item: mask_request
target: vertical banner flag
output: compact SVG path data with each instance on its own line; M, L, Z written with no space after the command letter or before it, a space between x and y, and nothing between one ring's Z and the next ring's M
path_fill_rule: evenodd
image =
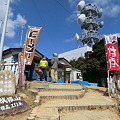
M105 39L106 53L107 58L108 70L111 71L120 70L120 64L119 60L120 62L119 58L120 60L119 56L118 43L117 38L117 34L112 35L106 36L105 34Z
M18 64L19 78L19 85L20 87L24 87L25 86L25 82L24 69L24 54L23 53L19 53L18 56Z
M24 54L26 59L26 63L24 64L28 65L31 65L32 61L33 60L35 51L37 39L41 29L43 28L33 27L29 26L28 31L26 35L26 42L24 48Z

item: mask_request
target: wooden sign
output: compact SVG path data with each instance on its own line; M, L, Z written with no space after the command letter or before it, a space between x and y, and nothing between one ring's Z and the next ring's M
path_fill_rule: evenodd
M27 104L23 99L22 101L21 97L17 96L0 96L0 115L5 114L15 114L19 112L23 112L23 111L27 110Z
M26 64L25 62L26 65L31 65L34 55L36 46L36 41L37 43L38 36L40 32L41 28L34 27L30 27L29 25L28 31L26 35L26 42L24 48L24 52L26 60Z
M24 62L24 57L23 53L19 53L18 58L18 65L19 79L19 85L20 87L24 87L25 85L25 81L24 68L25 67Z

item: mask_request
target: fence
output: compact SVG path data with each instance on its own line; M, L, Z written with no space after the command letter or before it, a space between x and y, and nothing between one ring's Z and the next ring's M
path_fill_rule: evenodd
M1 64L1 66L0 71L5 70L12 70L16 77L16 86L18 83L18 62L14 63L7 63Z

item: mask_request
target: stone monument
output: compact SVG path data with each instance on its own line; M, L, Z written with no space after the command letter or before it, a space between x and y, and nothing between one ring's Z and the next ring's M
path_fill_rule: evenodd
M8 70L2 70L4 71L0 71L0 115L5 114L15 114L19 112L23 112L23 111L27 110L27 106L28 106L26 101L21 98L21 97L16 95L15 92L16 87L14 86L16 86L15 79L16 78L13 72L14 71Z
M15 94L15 84L16 86L15 81L15 76L13 72L14 71L8 70L2 70L4 71L0 71L0 96L3 95L10 95Z

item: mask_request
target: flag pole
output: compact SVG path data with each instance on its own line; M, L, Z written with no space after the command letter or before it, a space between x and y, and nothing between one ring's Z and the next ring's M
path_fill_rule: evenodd
M110 84L110 80L109 69L107 73L108 73L107 81L108 85L108 94L110 98L111 96L110 92L111 94L110 88L111 88Z
M110 92L110 78L108 66L108 60L106 50L107 52L105 44L106 45L105 40L106 42L106 39L105 34L104 36L105 39L104 44L106 56L107 69L107 76L108 74L107 81L108 89L108 93L109 97L111 97Z

